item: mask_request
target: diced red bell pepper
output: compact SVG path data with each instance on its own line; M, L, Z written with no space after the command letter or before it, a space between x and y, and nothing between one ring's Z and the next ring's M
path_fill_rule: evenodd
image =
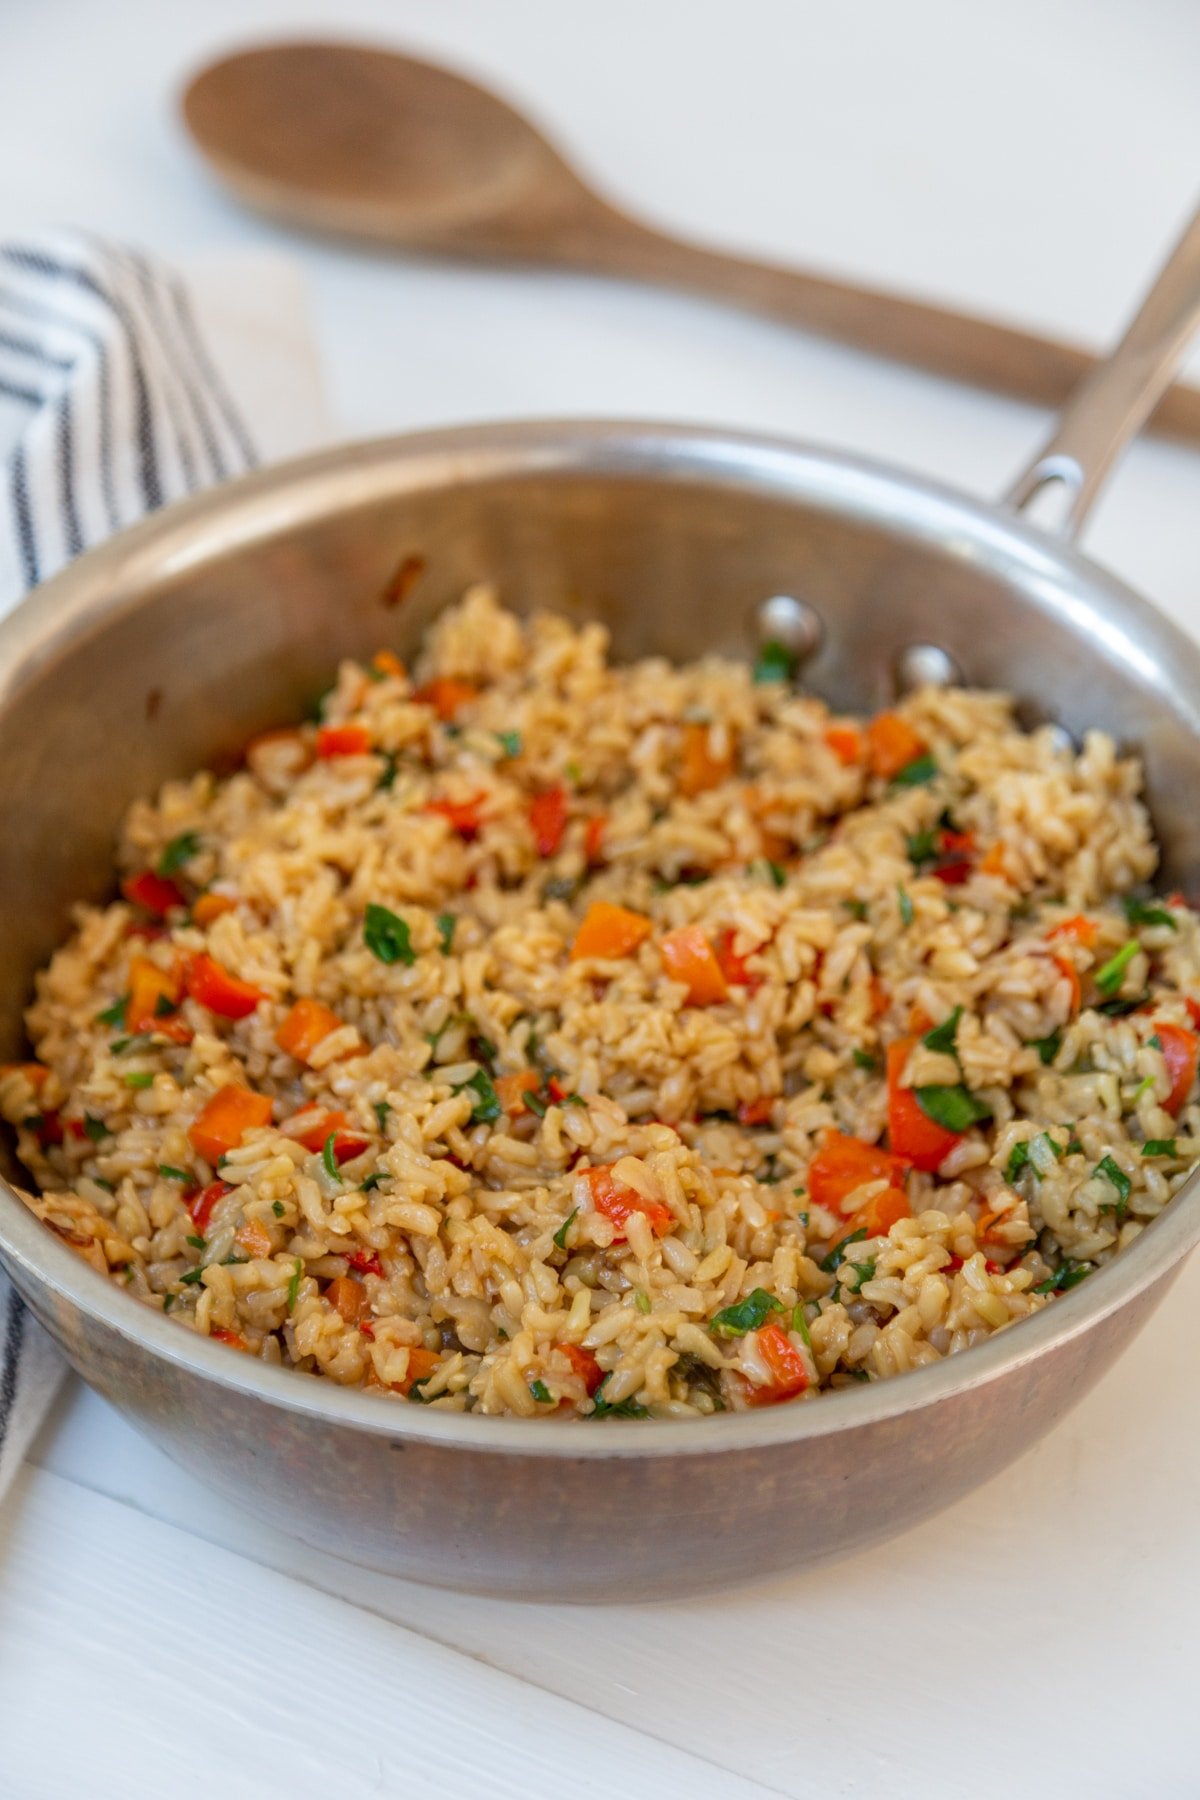
M832 1211L840 1210L847 1195L868 1182L883 1179L897 1188L902 1182L909 1166L901 1156L830 1128L824 1134L817 1150L810 1162L807 1179L810 1198L815 1204Z
M861 732L854 725L832 725L825 731L825 742L844 766L852 766L861 762L863 755L863 741Z
M188 1136L195 1149L212 1164L241 1143L247 1131L267 1125L272 1118L272 1098L235 1084L226 1084L211 1097L188 1129Z
M232 1185L219 1178L207 1186L193 1198L189 1206L189 1210L197 1231L201 1236L206 1233L217 1202L232 1190Z
M529 820L538 854L545 859L555 855L561 846L565 834L568 818L568 797L565 788L558 786L532 796L529 803Z
M186 966L185 981L188 994L199 1003L220 1016L235 1020L249 1016L267 996L252 985L234 976L208 954L202 953L191 958Z
M729 986L741 986L754 993L762 984L763 977L750 971L747 965L747 957L736 953L733 947L736 937L735 931L726 927L719 934L715 948L715 955L722 975Z
M667 933L661 941L660 952L664 968L670 978L687 986L687 1003L696 1006L705 1006L725 1000L728 996L727 981L710 941L700 925L687 925Z
M365 755L371 751L371 738L367 727L357 724L323 726L318 729L316 746L318 757L326 760L344 757Z
M378 1253L359 1248L347 1258L350 1267L360 1274L368 1274L380 1277L384 1276L384 1269Z
M1183 1027L1169 1023L1156 1022L1154 1028L1162 1047L1162 1055L1172 1082L1171 1090L1163 1105L1173 1115L1177 1115L1188 1097L1195 1082L1200 1049L1200 1037Z
M911 1216L911 1208L906 1194L897 1187L889 1187L880 1191L846 1220L842 1229L831 1242L835 1246L863 1230L868 1238L886 1235L897 1220Z
M746 1396L749 1405L758 1406L775 1404L794 1398L806 1390L809 1384L808 1368L803 1356L779 1325L772 1323L760 1327L756 1334L757 1349L771 1376L770 1384L749 1386Z
M738 1122L745 1126L757 1126L771 1122L776 1096L762 1094L752 1101L740 1104L738 1108Z
M174 908L186 906L186 896L174 881L148 868L124 880L121 885L121 892L128 901L161 918Z
M588 819L585 829L584 847L586 860L589 867L600 863L603 857L604 841L607 823L605 815L601 813L594 815Z
M947 1155L961 1140L961 1134L950 1131L927 1116L921 1108L912 1089L901 1086L901 1079L916 1039L910 1037L897 1040L887 1048L887 1066L889 1139L891 1152L927 1172L935 1171Z
M582 1173L591 1191L593 1207L617 1226L615 1241L620 1241L626 1237L625 1225L633 1213L643 1213L655 1235L663 1236L670 1230L674 1217L664 1204L647 1199L634 1189L614 1179L611 1165L586 1169Z
M603 1372L596 1358L591 1351L579 1345L564 1343L559 1343L557 1347L570 1363L574 1372L584 1383L589 1396L594 1395L603 1380Z
M480 794L461 801L444 798L435 799L426 803L423 809L426 813L442 817L459 836L468 841L476 836L481 825L484 796Z

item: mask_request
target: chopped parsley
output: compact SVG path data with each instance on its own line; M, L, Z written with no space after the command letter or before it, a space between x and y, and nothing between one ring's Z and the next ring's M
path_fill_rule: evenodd
M336 1132L331 1131L326 1138L321 1154L324 1167L331 1179L340 1182L342 1177L339 1171L336 1156L336 1146L337 1136Z
M515 730L506 730L496 734L499 743L506 757L515 758L520 754L522 746L521 734Z
M390 1114L391 1108L389 1101L383 1100L373 1104L373 1108L381 1130L386 1129L387 1120Z
M120 1038L113 1041L110 1047L112 1054L117 1055L141 1051L150 1047L153 1041L153 1033L143 1032L134 1035Z
M793 1308L790 1328L798 1333L811 1353L813 1349L804 1302L798 1302Z
M457 924L457 919L455 915L447 912L437 915L436 926L440 942L441 954L448 957L451 953Z
M648 1409L630 1398L614 1403L608 1402L603 1396L603 1390L610 1377L606 1374L597 1388L593 1400L593 1410L589 1417L594 1418L614 1417L633 1418L644 1418L649 1416Z
M188 1235L185 1240L188 1245L199 1251L203 1251L207 1246L207 1242L204 1236L198 1235Z
M1096 972L1095 982L1099 991L1108 998L1116 995L1123 981L1126 969L1140 948L1138 939L1130 939Z
M94 1143L102 1140L111 1134L103 1120L89 1113L84 1113L84 1130L88 1139Z
M398 773L399 761L395 754L389 751L378 752L384 765L376 784L376 791L388 791L393 787Z
M1144 1157L1163 1157L1174 1158L1178 1155L1176 1139L1171 1137L1166 1139L1149 1139L1144 1142L1140 1153Z
M934 830L926 830L906 837L906 853L910 862L917 867L936 858L938 850L938 832Z
M398 962L411 967L415 961L408 924L387 908L371 902L366 908L364 922L364 940L368 948L376 958L385 964L392 965Z
M554 1234L553 1241L558 1248L565 1250L567 1246L567 1236L570 1228L578 1214L579 1208L575 1207Z
M942 1023L933 1028L924 1035L922 1041L926 1048L939 1053L956 1055L956 1035L963 1008L959 1004Z
M912 1091L920 1108L928 1117L948 1131L961 1134L973 1125L991 1117L991 1109L960 1082L953 1085L932 1084L916 1087Z
M454 1093L473 1092L476 1097L469 1119L471 1125L494 1122L500 1115L502 1109L490 1076L481 1068L468 1081L454 1088Z
M753 680L757 684L791 681L795 666L795 659L786 647L776 640L770 640L762 646L753 668Z
M542 1404L549 1404L553 1401L551 1394L545 1383L538 1377L529 1383L530 1392L535 1400Z
M186 1184L192 1180L192 1176L187 1172L171 1165L160 1164L157 1168L158 1174L165 1179Z
M709 1330L715 1335L727 1337L740 1336L763 1325L773 1311L783 1311L782 1303L763 1288L756 1288L746 1298L718 1312L710 1322Z
M818 1266L825 1272L833 1273L838 1269L847 1251L853 1243L867 1239L868 1234L866 1226L855 1231L832 1248Z
M848 1293L859 1294L865 1282L873 1279L876 1271L876 1259L868 1259L861 1263L853 1263L849 1265L854 1269L857 1279L853 1281L848 1281L843 1284Z
M95 1015L96 1022L118 1028L124 1025L126 1009L131 995L127 992L119 997L111 1006Z
M1111 1017L1125 1016L1137 1011L1149 998L1147 991L1127 998L1117 998L1102 1002L1094 1009L1101 1014Z
M897 885L897 894L900 917L903 925L907 928L913 924L915 914L911 898L903 885Z
M639 1289L634 1291L634 1303L637 1310L644 1315L651 1313L652 1305L649 1295L643 1290Z
M939 772L937 762L931 754L926 753L904 766L892 779L890 786L905 788L925 785L935 779Z
M860 899L847 899L842 902L843 907L851 917L861 922L866 919L868 910L866 902Z
M1178 923L1175 917L1165 906L1146 901L1133 896L1124 896L1122 904L1129 925L1164 926L1177 931Z
M1116 1191L1118 1198L1112 1205L1101 1207L1101 1211L1114 1210L1118 1221L1124 1220L1132 1185L1130 1178L1119 1166L1111 1155L1106 1155L1097 1166L1094 1172L1094 1176L1102 1176Z
M786 885L787 873L783 866L768 859L758 859L749 866L755 873L760 873L778 889L782 889Z
M877 1073L880 1066L878 1058L871 1053L856 1047L852 1053L852 1058L856 1067L870 1073Z
M540 1118L544 1118L548 1109L549 1101L538 1092L527 1090L523 1096L524 1103L527 1109Z
M173 838L164 849L157 864L157 871L159 875L167 877L178 871L200 851L200 838L195 831L187 831Z
M1062 1043L1062 1034L1056 1031L1043 1038L1031 1040L1029 1047L1034 1048L1037 1052L1041 1063L1045 1066L1052 1064L1057 1056Z
M181 1283L185 1285L193 1285L199 1283L202 1279L204 1271L203 1268L195 1268L184 1273L180 1278Z
M151 1088L154 1078L153 1073L146 1071L135 1071L126 1074L122 1077L124 1085L132 1089L140 1090Z
M364 1179L361 1185L361 1191L366 1192L372 1191L379 1186L386 1177L383 1171L374 1171Z
M272 1203L272 1213L278 1218L284 1217L285 1207L281 1201L277 1200Z
M1023 1170L1029 1165L1030 1159L1028 1142L1023 1140L1016 1144L1010 1154L1005 1171L1005 1179L1010 1185L1016 1182Z
M304 1264L301 1258L297 1257L294 1262L293 1272L288 1282L287 1289L287 1310L289 1314L293 1311L298 1299L300 1283L303 1276Z
M1046 1294L1066 1291L1080 1282L1093 1272L1095 1265L1089 1262L1074 1263L1068 1259L1061 1264L1050 1277L1035 1286L1032 1291L1037 1294Z
M162 993L156 999L154 1009L154 1017L165 1017L173 1014L178 1011L178 1003L172 1000L168 994Z

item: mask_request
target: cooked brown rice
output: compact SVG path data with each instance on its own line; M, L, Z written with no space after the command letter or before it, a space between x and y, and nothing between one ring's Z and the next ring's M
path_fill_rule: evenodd
M315 724L255 740L239 773L173 782L129 811L118 854L130 899L79 910L75 933L40 977L27 1025L38 1061L4 1071L0 1104L41 1193L28 1201L39 1217L144 1302L261 1360L461 1411L692 1416L889 1376L966 1348L1037 1309L1125 1246L1165 1205L1200 1152L1191 995L1200 995L1198 919L1181 900L1135 901L1157 864L1136 765L1098 731L1077 752L1048 729L1023 732L1000 694L926 689L869 726L734 661L608 667L604 630L544 615L524 624L476 589L433 627L411 681L393 656L343 666ZM230 1087L235 1130L222 1154L201 1109Z

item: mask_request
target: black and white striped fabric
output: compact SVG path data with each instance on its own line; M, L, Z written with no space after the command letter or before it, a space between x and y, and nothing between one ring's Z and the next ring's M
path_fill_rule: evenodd
M56 232L0 243L0 614L87 547L165 504L256 465L256 450L236 404L226 389L184 285L172 270L136 251L75 233ZM10 1482L57 1387L64 1368L56 1350L0 1274L0 1494Z
M0 611L89 546L172 500L254 466L258 459L246 425L225 387L197 323L186 288L172 270L134 250L65 231L0 243L0 455L5 461L3 505L0 511Z

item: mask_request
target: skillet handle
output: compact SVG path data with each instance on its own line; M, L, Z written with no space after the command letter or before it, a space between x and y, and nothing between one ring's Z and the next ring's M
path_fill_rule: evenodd
M1067 539L1076 537L1114 461L1134 437L1166 389L1194 327L1200 322L1200 211L1193 218L1113 354L1086 377L1069 400L1050 438L1005 497L1006 504L1019 511L1052 486L1064 489L1059 518L1046 527Z

